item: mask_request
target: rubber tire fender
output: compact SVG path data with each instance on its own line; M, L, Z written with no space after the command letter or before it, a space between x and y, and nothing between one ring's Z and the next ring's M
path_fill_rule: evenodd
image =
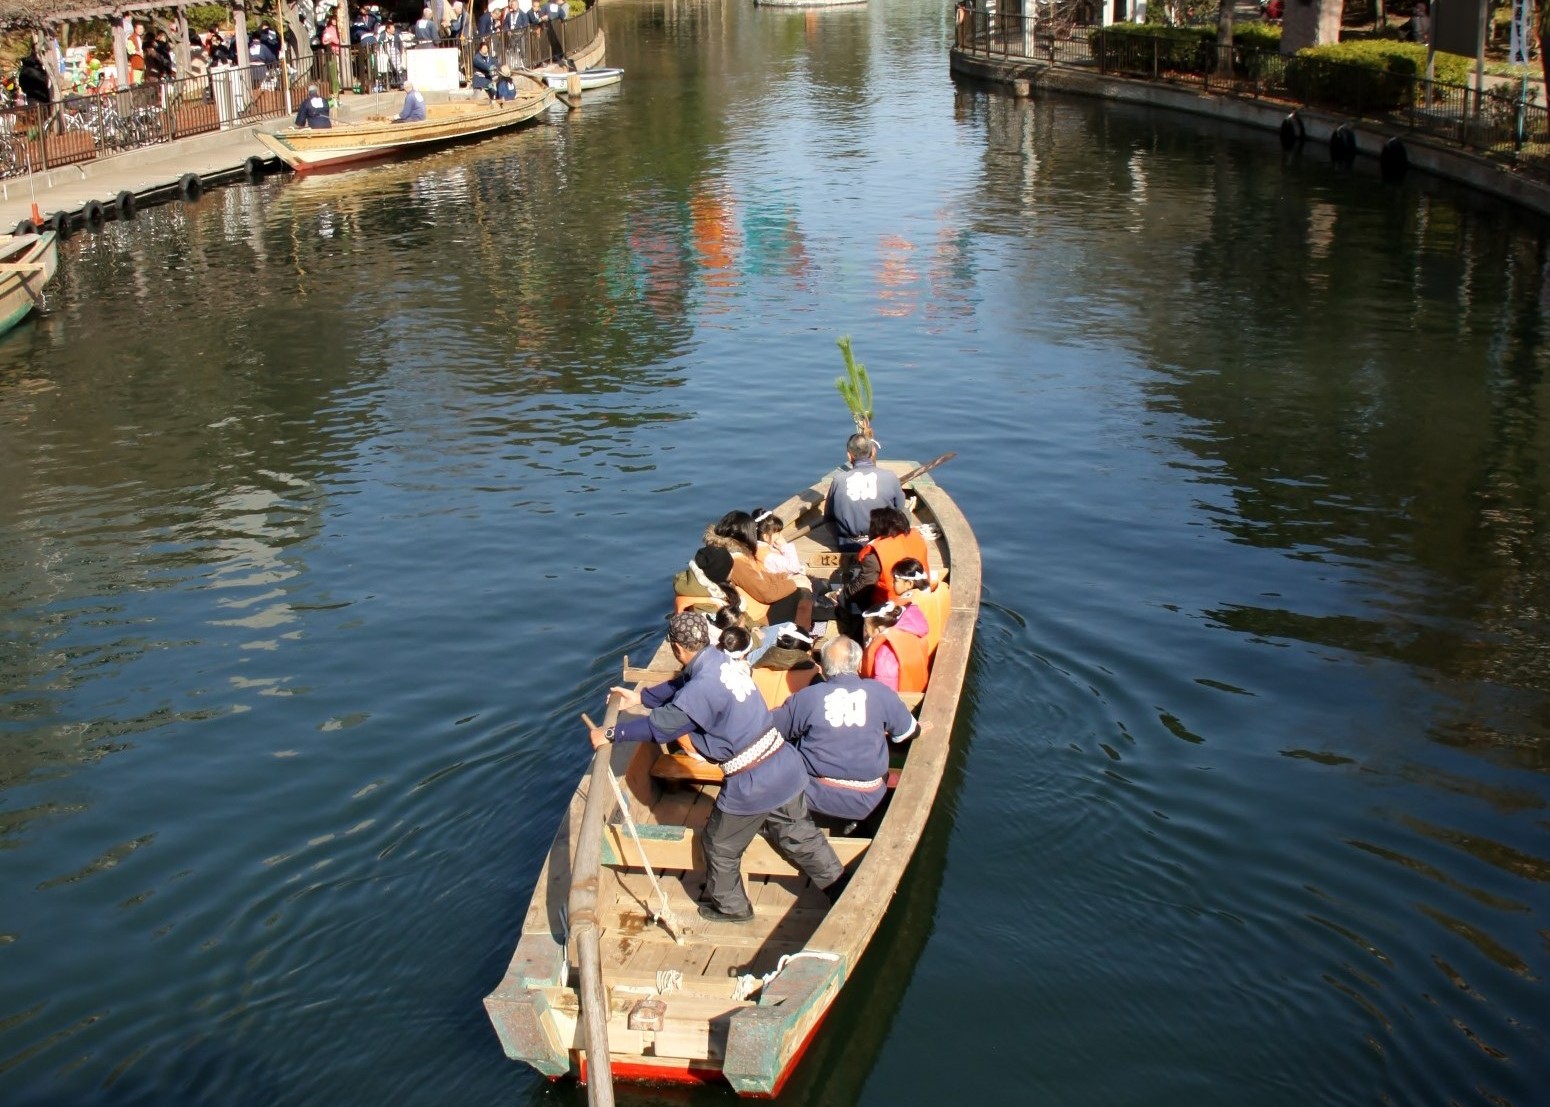
M114 201L117 217L121 219L133 218L136 212L137 204L137 198L133 192L125 190L119 192Z
M247 173L249 181L255 181L263 179L264 173L264 159L255 154L242 163L243 171Z
M190 172L183 174L178 183L178 192L186 200L192 202L199 199L203 191L203 183L198 174Z
M1283 149L1289 152L1303 144L1306 138L1306 130L1302 119L1299 113L1293 111L1284 118L1280 126L1280 142Z
M1348 165L1354 163L1357 153L1357 145L1354 129L1348 124L1342 124L1330 134L1330 154L1332 162L1338 165Z
M45 220L44 228L53 231L59 240L67 239L71 233L72 227L69 215L63 211L56 211Z
M1379 158L1381 176L1387 183L1398 183L1403 179L1408 169L1408 151L1400 138L1396 136L1388 139L1381 150Z
M88 226L96 227L105 221L106 212L104 206L100 201L93 200L88 202L83 206L81 214L83 222Z
M38 232L39 228L30 218L24 218L15 227L13 234L18 235L33 234Z

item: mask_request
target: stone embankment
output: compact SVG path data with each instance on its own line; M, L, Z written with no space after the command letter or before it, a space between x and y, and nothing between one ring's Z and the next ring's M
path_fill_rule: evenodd
M1545 215L1550 215L1550 185L1456 146L1371 120L1356 119L1273 100L1231 95L1141 78L1121 77L1075 66L1055 65L1020 57L989 58L954 48L949 53L952 74L1002 84L1015 94L1063 93L1096 97L1227 120L1278 134L1290 115L1306 143L1327 145L1336 130L1344 126L1354 131L1357 154L1377 158L1392 138L1402 142L1409 166L1470 187Z

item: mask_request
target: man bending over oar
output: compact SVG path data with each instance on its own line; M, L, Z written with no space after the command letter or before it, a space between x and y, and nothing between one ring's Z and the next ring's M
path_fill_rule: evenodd
M594 750L605 742L671 742L686 735L700 754L721 766L725 779L702 838L707 882L698 913L712 921L743 922L755 917L740 875L740 858L761 829L784 857L834 899L842 886L843 865L808 813L804 792L808 777L800 756L781 736L745 665L710 645L705 617L689 611L669 617L668 638L671 650L684 669L672 679L639 693L617 686L610 691L625 706L646 706L651 714L633 717L611 728L591 728L588 733Z

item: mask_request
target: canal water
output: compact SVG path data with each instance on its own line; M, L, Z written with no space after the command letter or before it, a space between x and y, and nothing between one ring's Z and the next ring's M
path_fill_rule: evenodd
M606 0L610 59L629 76L567 117L476 145L339 175L222 189L68 241L47 314L0 341L0 1100L9 1105L580 1104L503 1057L479 1002L500 977L553 827L587 758L577 712L594 709L619 660L658 634L670 584L708 519L777 499L838 461L849 419L832 386L845 333L871 371L886 456L959 455L938 473L975 525L985 557L984 607L941 806L882 932L782 1100L816 1104L1544 1104L1550 1091L1550 655L1547 227L1422 176L1397 187L1231 126L1078 99L1019 102L947 78L948 4L901 0L804 15L721 1ZM621 1103L726 1103L725 1091L623 1091Z

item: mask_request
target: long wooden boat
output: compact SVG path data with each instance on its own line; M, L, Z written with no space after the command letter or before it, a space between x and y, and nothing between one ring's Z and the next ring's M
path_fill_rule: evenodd
M353 123L337 121L328 129L316 130L291 127L273 133L257 132L256 138L298 173L314 172L479 136L517 125L535 118L555 101L553 92L542 82L526 78L515 99L508 101L491 101L484 95L472 100L427 105L427 120L401 124L382 119Z
M40 233L17 235L0 242L0 334L7 332L34 310L41 302L44 288L57 272L58 256L56 234L50 230Z
M606 746L598 760L614 773L636 829L633 835L620 813L606 773L584 777L559 824L505 976L484 1003L507 1055L553 1078L610 1070L613 1078L651 1082L725 1082L744 1095L778 1094L877 929L925 827L944 772L978 612L981 574L978 545L964 516L929 475L912 481L915 521L933 523L932 569L951 569L952 608L926 690L916 707L922 731L903 748L903 766L890 775L890 793L872 837L830 837L852 876L834 906L760 837L744 853L742 871L756 915L750 923L705 922L695 912L704 874L698 841L718 792L707 773L652 744ZM795 542L810 570L825 577L842 563L826 525ZM645 668L625 668L625 679L645 685L667 678L678 668L664 640ZM788 521L816 514L828 484L827 477L775 509ZM594 792L601 817L601 864L594 872L587 863L587 807ZM662 907L643 862L649 862L677 926L688 931L681 945L658 920ZM606 1024L607 1059L588 1051L588 1016ZM582 919L577 910L572 877L588 904ZM588 984L589 960L600 965L601 984ZM901 475L913 466L884 462ZM597 1000L589 1012L582 996L590 992Z

